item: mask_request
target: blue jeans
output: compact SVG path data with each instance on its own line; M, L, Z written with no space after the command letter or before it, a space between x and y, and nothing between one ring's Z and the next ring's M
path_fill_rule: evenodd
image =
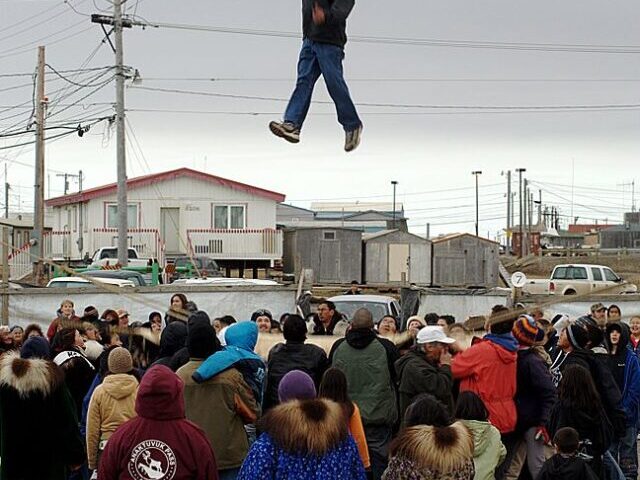
M392 427L383 425L374 425L366 426L365 424L364 428L370 459L373 480L380 480L388 464L388 446L392 439Z
M362 125L350 96L348 88L344 78L342 63L344 56L344 49L338 46L324 43L319 43L309 39L304 39L297 67L298 72L296 86L286 109L284 117L284 122L290 122L301 128L308 113L315 84L322 73L327 89L335 105L339 122L343 127L345 131L352 131Z
M610 448L609 451L618 464L624 476L628 480L637 480L638 474L637 436L637 428L634 426L627 426L624 437L615 442Z
M603 471L605 480L625 480L625 477L616 460L611 453L610 449L603 454Z
M221 480L236 480L237 477L240 471L240 467L235 468L223 470L218 470L218 479Z

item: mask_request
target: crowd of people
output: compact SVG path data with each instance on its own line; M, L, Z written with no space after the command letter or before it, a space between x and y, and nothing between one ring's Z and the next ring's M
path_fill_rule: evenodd
M45 332L38 324L0 329L0 479L31 479L332 479L419 480L560 479L638 480L637 442L640 400L640 316L623 323L619 307L594 304L589 314L573 319L561 314L547 320L541 310L524 311L497 305L486 318L483 332L475 336L451 316L432 313L408 318L404 324L389 315L374 321L371 311L361 308L347 320L331 301L322 301L313 315L284 314L276 320L268 309L258 310L245 322L228 315L212 318L182 294L174 294L166 313L151 312L145 322L132 321L124 308L99 311L90 305L78 316L73 302L65 299Z

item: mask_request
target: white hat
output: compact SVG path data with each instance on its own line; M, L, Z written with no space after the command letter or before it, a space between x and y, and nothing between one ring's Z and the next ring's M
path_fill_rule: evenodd
M456 342L456 340L452 338L446 336L441 326L426 326L419 330L417 337L417 343L420 344L432 343L436 342L440 343L449 344Z

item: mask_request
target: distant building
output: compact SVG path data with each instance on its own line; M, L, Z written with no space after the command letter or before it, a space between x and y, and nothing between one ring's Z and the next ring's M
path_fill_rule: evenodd
M601 248L640 248L640 212L627 212L624 216L624 224L611 227L600 231L600 244Z
M557 230L553 228L550 228L540 234L540 244L543 249L562 248L582 248L585 243L585 237L586 233L576 233L566 230Z
M437 286L476 287L492 288L499 285L499 250L500 246L497 242L465 233L460 233L439 237L432 239L433 249L433 270L432 285Z

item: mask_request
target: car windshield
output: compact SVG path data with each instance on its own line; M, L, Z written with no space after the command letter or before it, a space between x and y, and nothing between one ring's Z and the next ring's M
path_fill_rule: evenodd
M351 321L356 310L361 308L365 308L371 312L374 320L376 323L383 317L389 313L386 303L382 303L362 301L336 301L335 304L338 312L346 316L349 321Z
M194 266L198 269L202 269L202 260L198 258L193 258L193 261L191 258L183 257L181 258L176 259L175 264L176 267L186 267L188 263L194 264Z
M91 288L96 286L91 283L80 282L72 281L55 281L57 282L52 282L50 286L56 288Z

